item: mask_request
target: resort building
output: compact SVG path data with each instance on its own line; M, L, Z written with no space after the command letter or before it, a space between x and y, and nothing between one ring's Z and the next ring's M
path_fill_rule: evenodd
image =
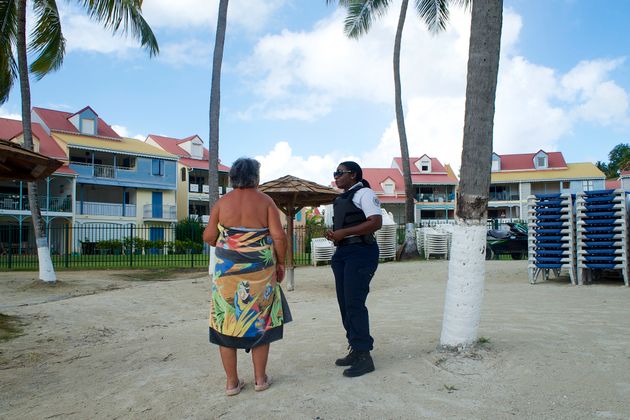
M209 154L208 149L204 147L201 138L195 135L182 139L160 136L151 133L145 140L146 144L157 147L169 153L178 157L177 172L177 206L178 210L177 219L181 220L190 216L197 217L206 223L210 212L208 195L209 189L208 181L209 177ZM219 163L219 196L223 195L230 190L228 175L230 168Z
M33 123L32 128L34 150L46 156L66 162L50 176L37 182L39 205L44 223L49 228L62 229L64 225L72 224L74 211L74 192L76 184L77 173L67 166L67 157L63 150L38 123ZM28 199L27 182L3 180L0 185L0 254L14 252L18 249L28 247L24 244L32 243L31 214ZM0 141L5 141L23 144L23 136L22 121L0 118ZM50 245L52 251L59 249L61 244L53 241ZM14 250L5 249L9 246L14 246Z
M450 166L442 164L438 159L424 155L420 157L409 158L415 205L415 223L427 222L433 220L443 220L454 219L454 208L455 192L458 180ZM402 158L395 157L390 168L363 168L364 178L368 181L380 200L383 208L392 213L396 223L405 223L405 190L402 166Z
M547 152L540 150L534 153L500 155L496 153L492 154L491 181L488 214L488 218L522 218L526 216L527 197L533 194L562 193L573 194L584 191L605 189L605 175L592 163L566 163L562 152Z

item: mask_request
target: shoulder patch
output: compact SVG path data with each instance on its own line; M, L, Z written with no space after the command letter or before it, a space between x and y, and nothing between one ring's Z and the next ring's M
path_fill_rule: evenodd
M373 198L374 205L378 206L379 208L381 205L380 200L378 199L376 195Z

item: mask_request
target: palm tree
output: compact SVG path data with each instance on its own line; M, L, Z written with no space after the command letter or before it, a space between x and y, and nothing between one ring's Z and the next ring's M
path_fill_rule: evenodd
M0 104L6 102L15 79L19 76L20 90L22 101L22 119L24 147L33 151L33 144L30 111L31 107L29 71L38 79L59 68L62 64L65 53L65 40L62 34L58 10L55 0L33 0L34 15L36 20L28 45L26 33L26 16L27 0L1 0L0 5ZM150 55L156 55L159 50L155 36L141 14L142 0L133 0L122 2L118 0L78 0L91 18L101 23L113 32L130 30L136 38L140 39L141 45L149 50ZM40 279L45 282L56 282L56 277L50 255L45 227L38 202L37 183L28 182L28 197L38 253ZM36 56L29 69L27 61L27 49ZM16 65L13 50L15 46L17 57Z
M443 348L458 349L466 348L476 343L484 288L487 207L489 194L494 112L500 51L503 0L473 0L472 5L471 32L469 46L462 159L460 184L457 196L456 215L457 222L453 230L452 246L440 343Z
M402 34L405 22L409 0L402 0L394 43L393 62L395 93L395 110L402 161L403 176L405 187L405 215L406 231L403 258L417 254L417 249L414 226L415 216L414 192L411 176L408 146L404 118L400 72L400 55ZM347 36L357 38L368 32L374 19L384 15L392 0L339 0L339 4L346 7L348 12L345 22L344 30ZM445 28L448 20L448 0L437 1L433 0L415 0L415 8L420 18L424 21L431 32L436 33ZM334 0L325 0L329 5Z
M213 61L212 79L211 84L209 136L209 205L210 210L219 198L219 184L218 180L219 176L218 166L219 160L218 156L219 142L220 91L221 69L222 65L224 44L227 21L227 16L228 0L220 0L219 4Z

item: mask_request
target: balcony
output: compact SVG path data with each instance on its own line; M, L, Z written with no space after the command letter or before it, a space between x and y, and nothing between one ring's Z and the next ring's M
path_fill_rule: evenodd
M189 184L189 192L199 194L208 194L209 192L209 185L193 184ZM228 192L232 191L232 188L228 187L220 186L218 188L219 194L220 196L225 194Z
M55 212L72 213L72 202L70 197L66 196L67 197L51 196L52 197L39 196L38 200L41 211L50 212ZM20 203L20 197L16 194L0 194L0 210L13 211L30 211L27 195L23 195L21 206Z
M441 193L428 194L416 194L416 201L421 202L430 202L434 203L449 202L454 201L454 193L447 194Z
M131 167L118 166L98 164L93 164L77 162L71 162L70 167L82 176L111 179L115 179L119 177L128 178L129 176L133 176L132 172L136 173L136 169Z
M519 201L520 199L518 194L513 194L505 191L503 192L490 192L489 197L489 201Z
M177 209L175 205L168 205L156 206L149 204L145 204L143 210L143 219L156 219L177 220Z
M77 202L77 213L83 215L102 216L125 217L136 217L136 205L132 204L126 204L93 202Z

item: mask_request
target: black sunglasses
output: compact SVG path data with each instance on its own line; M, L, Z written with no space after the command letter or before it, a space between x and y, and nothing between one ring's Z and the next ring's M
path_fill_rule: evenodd
M346 170L337 170L333 172L333 177L339 177L346 173L351 173L354 171Z

